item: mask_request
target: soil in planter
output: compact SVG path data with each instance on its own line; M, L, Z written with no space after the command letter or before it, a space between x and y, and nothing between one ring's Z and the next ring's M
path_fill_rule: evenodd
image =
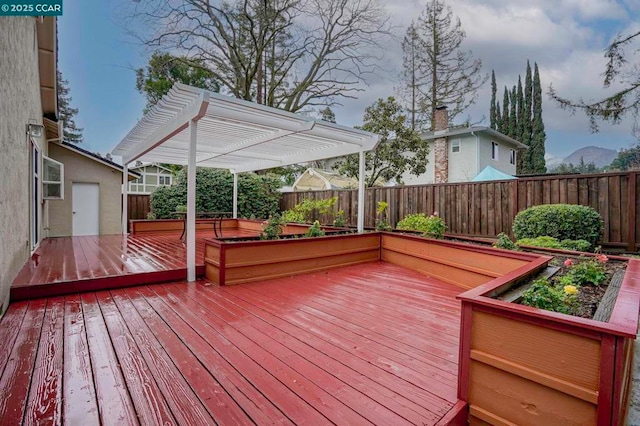
M588 319L592 319L602 300L614 275L619 271L624 271L626 267L626 262L609 260L604 264L606 275L606 280L599 286L586 285L579 287L577 298L578 308L572 315ZM549 266L554 266L560 268L550 279L552 281L566 274L569 270L563 263L570 258L574 262L580 262L589 261L590 258L586 257L553 256L555 257L550 261ZM544 275L542 273L531 280L522 283L509 290L516 291L519 289L526 288L534 281ZM520 298L514 302L520 303ZM498 297L503 299L502 295Z

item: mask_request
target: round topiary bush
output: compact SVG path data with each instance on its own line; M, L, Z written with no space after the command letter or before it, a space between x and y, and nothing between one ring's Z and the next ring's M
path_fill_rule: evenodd
M549 236L561 240L586 240L592 249L597 246L602 237L603 231L603 222L599 213L587 206L563 204L551 204L531 207L517 214L513 224L513 233L517 240L525 238L536 238L542 236Z

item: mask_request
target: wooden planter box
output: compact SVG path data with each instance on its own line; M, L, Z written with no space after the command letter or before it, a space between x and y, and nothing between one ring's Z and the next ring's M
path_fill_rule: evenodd
M308 238L261 241L222 241L208 238L205 242L205 263L207 280L220 285L232 285L306 273L326 269L379 260L380 256L380 233L354 234Z
M520 279L536 272L545 266L548 259L543 257L517 270L458 296L462 303L458 396L469 403L469 418L472 423L539 425L613 425L624 424L632 371L633 343L636 336L640 303L640 260L630 260L610 320L603 322L556 313L494 299Z

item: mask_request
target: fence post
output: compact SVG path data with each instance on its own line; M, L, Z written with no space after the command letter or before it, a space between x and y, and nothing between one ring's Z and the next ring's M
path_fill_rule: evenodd
M636 250L636 241L637 227L638 225L636 221L637 189L637 172L632 172L628 174L628 223L628 243L627 250L634 253Z

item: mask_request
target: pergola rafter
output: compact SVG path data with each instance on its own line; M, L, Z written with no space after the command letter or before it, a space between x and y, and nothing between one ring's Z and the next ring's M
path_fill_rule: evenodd
M358 205L358 231L362 233L364 222L364 152L374 149L380 137L372 133L306 117L269 107L225 96L182 84L176 83L172 89L140 120L114 150L113 155L122 156L126 177L128 164L135 160L183 165L188 165L187 230L187 249L188 281L195 280L195 166L230 170L234 175L233 213L237 218L237 174L358 153L360 157L360 179ZM127 228L127 185L123 181L123 233Z

